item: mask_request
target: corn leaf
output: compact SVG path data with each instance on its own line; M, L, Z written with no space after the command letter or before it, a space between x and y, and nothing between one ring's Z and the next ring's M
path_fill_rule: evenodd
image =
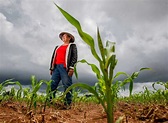
M118 78L120 75L124 75L128 77L130 76L126 73L124 72L117 72L115 76L114 75L114 79Z
M99 49L103 60L104 65L105 63L105 57L104 48L101 38L100 33L98 27L97 30L97 36Z
M38 90L39 90L41 86L44 82L42 79L40 82L35 85L32 93L35 94L36 94Z
M105 68L106 70L111 62L115 62L116 61L112 61L112 57L116 54L114 53L115 51L115 43L113 42L107 41L106 44L105 52L106 51L105 53L106 57L105 64ZM113 60L114 60L114 59L113 58Z
M56 4L54 3L56 6L68 21L74 26L75 26L80 36L83 40L83 41L89 45L91 49L91 51L93 55L97 60L101 62L101 60L96 52L95 48L94 47L94 41L92 37L88 34L85 32L83 32L83 31L80 24L78 20L77 20L68 13L61 8Z
M130 81L131 79L129 87L130 97L132 95L133 85L133 80L131 78Z
M101 99L99 95L96 91L97 90L95 90L90 86L86 84L80 83L74 83L76 84L72 84L70 87L69 86L63 94L63 97L71 90L76 87L80 87L87 90L91 93L94 94L94 95L98 100L101 104L107 113L107 109L103 100Z
M98 67L94 64L89 63L84 59L81 60L77 62L86 63L90 66L91 66L92 70L96 75L98 79L101 79L100 69L99 71Z
M153 70L150 68L142 68L138 71L147 70Z
M110 62L111 60L110 65L110 66L109 70L110 68L109 73L109 79L111 82L112 84L113 72L115 67L117 63L116 56L117 55L112 55L111 59Z

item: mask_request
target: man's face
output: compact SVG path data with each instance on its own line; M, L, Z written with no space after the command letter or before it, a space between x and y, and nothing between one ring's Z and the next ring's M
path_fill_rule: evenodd
M71 38L66 34L65 33L62 37L63 42L68 43L69 43L69 42Z

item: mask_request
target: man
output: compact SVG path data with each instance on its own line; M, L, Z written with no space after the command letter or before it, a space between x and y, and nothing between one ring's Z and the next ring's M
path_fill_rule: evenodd
M52 82L51 83L51 91L54 92L53 94L53 98L54 96L55 98L56 90L60 81L61 80L62 80L63 88L64 86L64 91L70 86L72 85L72 77L74 70L74 66L77 61L77 48L75 42L74 44L75 39L73 35L67 32L63 32L59 34L60 39L63 41L63 44L59 46L56 46L53 53L50 66L50 73ZM71 92L68 92L66 95L65 101L64 104L66 106L70 106L70 105L72 101L72 96Z

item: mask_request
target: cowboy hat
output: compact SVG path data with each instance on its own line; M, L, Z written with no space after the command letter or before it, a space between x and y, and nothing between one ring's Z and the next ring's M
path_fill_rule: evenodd
M74 36L71 34L67 32L61 32L59 35L60 39L62 40L63 35L66 34L71 37L71 38L70 42L74 42L75 40Z

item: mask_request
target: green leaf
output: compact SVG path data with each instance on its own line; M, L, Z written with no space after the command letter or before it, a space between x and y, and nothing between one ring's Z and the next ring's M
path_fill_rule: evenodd
M61 8L57 5L55 4L60 11L64 16L72 25L76 27L82 39L90 46L92 45L93 47L94 43L93 38L88 34L82 31L81 26L78 20L77 20L68 13Z
M78 20L77 20L64 10L54 3L56 6L68 21L74 26L75 26L80 36L83 40L83 41L89 45L91 49L91 51L94 57L100 62L101 60L96 52L95 48L94 47L94 41L92 37L88 34L85 32L83 32L83 31L80 24Z
M97 76L98 79L101 79L101 76L100 71L96 65L94 64L89 63L84 59L81 60L77 62L86 63L90 66L91 66L92 70Z
M121 85L122 88L125 84L130 83L131 79L130 81L130 78L127 78L123 81L122 81L120 85Z
M109 75L109 79L111 82L112 83L113 76L113 72L117 63L116 56L117 55L113 55L111 58L110 66Z
M33 90L35 86L38 82L34 74L33 76L32 74L31 79L32 88Z
M146 70L151 70L151 68L141 68L139 71L132 73L131 77L132 79L136 79L141 71Z
M2 88L0 85L0 92L1 90L3 87L3 86L10 85L18 85L19 86L19 90L17 92L17 98L18 100L21 96L21 94L23 90L22 91L22 86L19 81L17 81L11 82L11 78L10 80L8 80L4 82Z
M106 49L105 47L106 51L106 55L108 59L109 58L114 54L115 50L115 42L107 41L106 44Z
M139 73L140 72L134 72L131 76L132 79L134 79L138 77Z
M155 88L155 84L156 84L164 86L165 90L168 89L168 82L164 82L159 81L155 82L152 84L153 89L156 90L158 89Z
M140 71L145 70L153 70L150 68L141 68Z
M77 20L67 12L61 8L56 4L54 3L56 6L64 16L72 25L76 27L79 33L79 34L84 41L90 46L93 46L94 44L93 38L88 34L82 31L81 25L80 24L78 20Z
M47 86L46 92L47 96L51 90L51 87L50 87L52 80L48 81L44 81L44 82Z
M21 86L20 82L16 81L15 82L7 81L3 84L3 86L10 85L14 85L15 84L19 86L20 88L21 90L22 88L22 84Z
M115 59L111 58L115 56L115 42L113 42L107 41L106 44L105 52L106 50L105 54L106 56L105 65L105 69L107 69L110 63L115 62ZM112 62L112 60L113 60L113 61Z
M106 112L107 110L107 109L105 105L105 101L104 103L103 101L99 96L99 94L95 91L97 90L95 90L90 86L86 84L80 83L74 83L76 84L72 84L70 87L69 86L65 92L64 91L63 97L71 90L76 87L80 87L87 90L91 93L94 94L94 95L98 100L101 104L105 110Z
M119 77L120 75L124 75L128 77L130 76L126 73L124 72L117 72L115 76L114 75L114 79Z
M97 80L99 80L98 84L99 86L99 93L100 91L100 90L104 93L105 93L106 89L104 78L103 80L102 78ZM103 96L104 94L101 93Z
M77 67L77 62L74 66L74 72L77 79L78 79L78 75L76 65Z
M129 87L130 95L131 96L132 95L133 85L133 80L131 79Z
M103 61L104 65L105 63L105 57L104 48L101 38L98 27L97 29L97 33L98 43L99 48Z
M36 94L38 90L39 90L41 86L44 82L44 80L41 80L40 82L36 84L34 88L32 93L35 94Z

